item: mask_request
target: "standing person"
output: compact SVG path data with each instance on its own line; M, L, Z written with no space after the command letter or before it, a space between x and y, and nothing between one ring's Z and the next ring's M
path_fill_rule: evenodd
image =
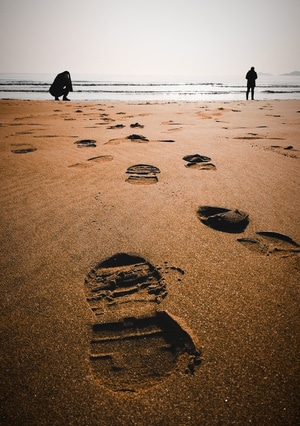
M49 90L50 94L55 97L55 100L59 100L59 97L62 96L64 101L70 101L67 97L68 93L73 91L72 83L70 74L67 70L63 72L58 74L56 77Z
M256 85L257 74L254 67L251 67L251 68L247 73L245 78L247 79L247 87L246 98L248 101L248 98L250 90L251 88L251 99L254 100L254 89Z

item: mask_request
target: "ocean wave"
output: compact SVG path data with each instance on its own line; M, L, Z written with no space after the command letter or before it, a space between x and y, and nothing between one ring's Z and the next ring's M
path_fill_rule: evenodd
M159 81L143 80L137 78L137 80L112 80L97 78L78 78L73 78L73 88L72 99L77 100L161 100L165 99L172 100L180 99L183 100L203 100L208 99L224 100L243 99L245 96L246 86L244 77L236 78L210 78L195 80L188 79L179 81L167 81L163 79ZM43 99L48 96L52 77L48 77L41 75L17 75L13 76L0 74L0 97L8 93L12 98L29 99ZM271 77L273 78L260 78L256 88L256 98L273 99L300 99L300 78L287 79Z
M269 90L271 89L267 90L262 90L261 93L262 93L277 94L275 93L281 94L296 93L294 94L299 93L300 93L300 87L298 87L298 90Z

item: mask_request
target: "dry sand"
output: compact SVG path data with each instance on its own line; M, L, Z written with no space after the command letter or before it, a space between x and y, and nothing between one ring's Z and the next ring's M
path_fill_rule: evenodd
M177 425L299 425L299 213L300 101L134 103L27 101L2 100L0 104L1 229L1 425ZM203 206L242 211L250 216L246 228L237 233L222 227L222 216L205 224L197 212ZM210 161L189 167L182 157L196 154L210 157ZM122 325L121 330L108 326L111 318ZM126 253L105 263L98 263L117 253ZM93 353L93 345L101 346L99 358ZM75 143L82 140L96 141L90 146ZM221 220L221 229L213 229L214 220ZM143 164L133 168L133 174L126 173L128 167ZM131 135L141 135L141 139L127 139ZM144 320L138 324L139 311ZM153 324L159 316L160 324Z

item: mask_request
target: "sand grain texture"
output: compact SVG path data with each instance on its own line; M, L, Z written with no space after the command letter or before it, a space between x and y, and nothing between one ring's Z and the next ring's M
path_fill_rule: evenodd
M299 209L300 103L296 101L138 103L26 101L1 100L0 151L1 188L1 394L0 423L4 425L125 425L268 425L299 425ZM203 206L248 213L247 226L237 233L207 226L199 219L197 211ZM187 167L183 157L197 154L212 159L209 167ZM130 138L135 122L142 128L133 131L144 139ZM123 259L118 264L102 263L113 256ZM87 278L92 276L91 295L87 293ZM94 356L91 347L100 344L102 348ZM96 372L93 356L102 360ZM129 175L138 184L128 184ZM77 141L94 141L81 144L79 150Z

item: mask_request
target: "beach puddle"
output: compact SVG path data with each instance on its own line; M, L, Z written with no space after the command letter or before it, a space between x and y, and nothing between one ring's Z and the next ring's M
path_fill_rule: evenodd
M97 264L86 277L85 284L87 300L94 314L95 319L92 328L92 334L90 360L94 378L114 391L123 391L134 392L156 385L176 370L181 370L188 374L194 374L194 369L201 361L200 356L190 332L180 320L163 309L162 302L167 295L166 285L162 276L158 270L143 258L135 255L124 253L119 253Z

